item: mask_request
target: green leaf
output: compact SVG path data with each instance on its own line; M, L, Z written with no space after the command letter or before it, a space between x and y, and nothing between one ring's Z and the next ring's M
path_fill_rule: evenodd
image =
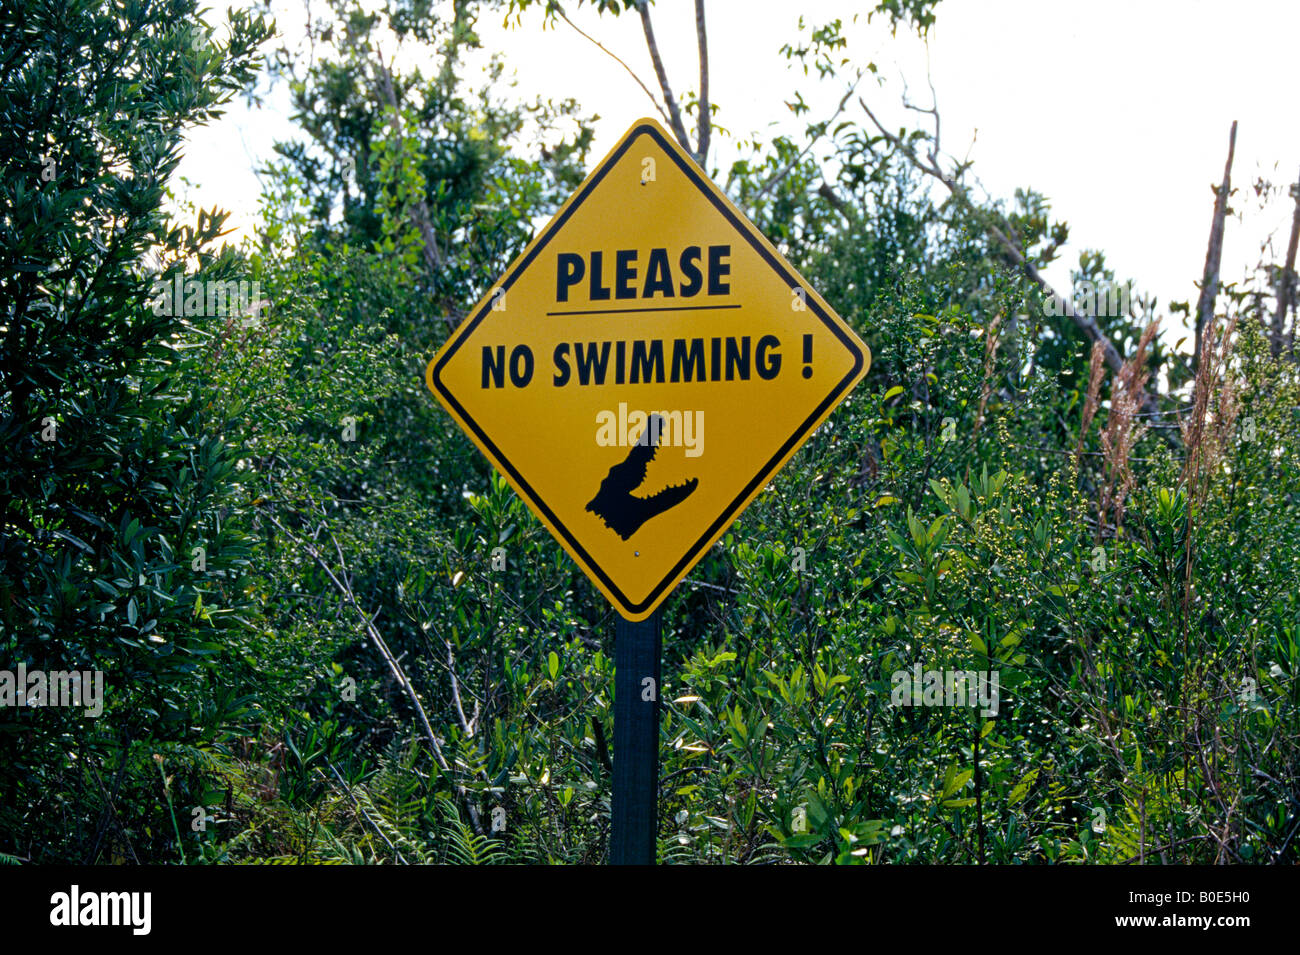
M822 837L816 834L810 833L802 833L782 839L782 845L791 849L802 849L814 847L822 841Z
M940 796L940 800L945 800L961 789L973 776L973 770L965 770L958 772L956 768L956 764L952 764L946 773L944 786Z
M1012 790L1008 797L1008 802L1011 806L1017 804L1025 798L1037 777L1038 770L1032 768Z

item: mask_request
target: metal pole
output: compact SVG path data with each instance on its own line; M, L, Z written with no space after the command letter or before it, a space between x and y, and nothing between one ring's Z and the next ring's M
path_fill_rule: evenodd
M633 623L619 617L616 626L612 830L610 863L621 865L654 865L656 860L657 807L659 756L659 713L661 634L661 614L657 611L646 620Z

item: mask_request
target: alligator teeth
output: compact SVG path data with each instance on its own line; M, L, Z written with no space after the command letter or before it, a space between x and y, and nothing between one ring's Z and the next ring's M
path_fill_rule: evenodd
M645 480L648 464L655 458L658 448L657 439L662 430L661 423L650 432L656 441L633 445L624 461L611 467L594 498L587 504L586 510L597 515L605 525L625 540L629 539L645 522L682 502L698 487L698 478L692 478L682 484L669 486L648 497L639 497L633 494Z

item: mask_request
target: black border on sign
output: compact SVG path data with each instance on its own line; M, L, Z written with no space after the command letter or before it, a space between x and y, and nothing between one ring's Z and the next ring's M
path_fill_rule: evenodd
M621 591L441 381L441 371L491 310L492 298L487 299L477 313L460 328L433 368L431 378L442 398L448 403L527 494L529 498L625 608L638 615L656 604L673 579L698 560L714 535L732 522L753 490L770 479L783 457L806 439L819 417L837 402L862 369L865 355L812 297L807 298L807 305L855 358L853 367L718 517L642 601L634 603ZM539 240L495 287L505 293L521 273L527 268L635 141L642 135L650 135L710 202L792 288L804 284L760 242L756 228L738 215L708 187L707 180L670 145L654 126L643 124L634 127L621 145L606 160L563 212L547 228Z

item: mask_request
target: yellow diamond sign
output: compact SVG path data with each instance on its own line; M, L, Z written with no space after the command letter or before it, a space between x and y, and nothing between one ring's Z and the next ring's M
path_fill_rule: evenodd
M654 120L638 121L513 263L427 366L426 382L442 404L619 612L632 621L648 617L867 371L871 359L867 347Z

